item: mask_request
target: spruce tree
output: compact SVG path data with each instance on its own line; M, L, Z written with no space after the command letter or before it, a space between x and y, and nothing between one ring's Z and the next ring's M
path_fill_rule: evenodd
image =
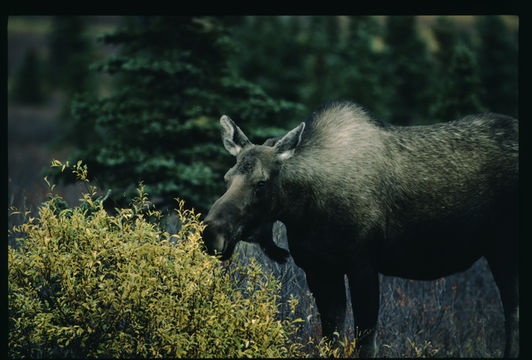
M31 48L26 53L23 62L21 66L15 75L11 95L13 101L17 103L37 105L43 103L45 99L42 74L37 53L35 49Z
M305 111L299 116L302 118L325 102L336 99L349 99L364 105L375 112L380 117L385 117L384 89L381 85L380 67L378 63L378 55L372 48L373 37L381 30L376 20L369 16L361 16L346 18L335 16L282 17L276 16L247 17L245 22L238 24L233 30L242 51L238 54L235 63L242 76L260 85L271 95L294 101L305 105Z
M279 114L295 109L290 103L275 100L266 95L261 89L237 76L229 65L229 59L234 49L234 44L217 18L209 17L127 17L125 23L116 31L103 37L104 43L119 46L119 53L96 65L95 70L108 73L120 79L110 97L100 99L88 96L79 97L72 105L79 150L71 160L84 159L102 188L112 188L114 199L126 198L134 194L137 182L143 181L147 192L154 196L154 202L160 206L173 203L173 198L177 196L185 199L188 204L204 212L223 191L223 174L235 161L220 145L218 118L226 113L256 142L279 135L293 124L282 123Z
M300 31L300 18L292 16L285 17L273 16L252 16L235 23L232 19L226 20L236 43L237 51L234 55L234 64L235 68L243 78L254 83L259 86L270 96L276 96L294 102L300 101L298 91L304 78L304 74L301 70L303 62L302 51L302 42L298 39Z
M484 89L484 95L481 101L493 112L497 112L516 117L518 116L518 38L517 33L512 32L504 23L500 16L483 16L478 18L477 23L477 27L479 38L478 58L481 71L481 82Z
M400 125L405 125L425 121L429 112L429 104L432 99L432 80L434 72L433 64L425 42L420 38L417 29L415 16L389 16L386 21L385 40L386 48L382 65L386 72L385 81L385 86L389 88L388 107L390 114L390 122Z
M445 74L450 64L456 42L458 39L458 35L455 22L446 16L438 16L435 22L431 29L438 46L435 57L438 69L438 73L440 77Z
M389 115L385 106L385 101L386 97L383 83L381 67L379 63L379 55L374 50L372 44L373 36L378 35L380 29L378 23L373 17L367 16L353 16L349 18L349 30L346 39L342 43L339 50L342 61L336 70L338 97L340 97L352 100L364 106L373 112L379 119L386 120Z
M485 110L480 101L481 89L477 63L473 52L462 42L458 42L454 47L451 58L450 65L443 78L441 90L438 94L436 103L433 108L433 117L439 121L447 121L457 119L466 115L484 112Z
M63 132L58 143L72 143L72 139L67 136L72 132L71 111L72 102L76 94L84 92L91 92L95 90L94 76L89 69L90 64L94 59L94 55L92 45L86 34L86 19L79 16L54 16L52 22L52 27L49 37L49 44L50 54L48 64L48 80L51 85L62 92L63 96L61 113L59 113L58 120L62 121L62 127Z
M301 90L301 99L308 109L314 110L317 107L325 102L338 98L341 92L337 82L342 62L339 53L340 40L338 22L338 17L334 16L313 16L309 18L308 36L304 46L306 56L303 69L305 74L305 80Z
M52 22L52 28L49 37L50 50L49 67L49 80L51 84L60 88L68 92L79 92L91 90L92 85L89 69L93 53L90 41L85 33L86 29L86 19L78 16L54 16Z

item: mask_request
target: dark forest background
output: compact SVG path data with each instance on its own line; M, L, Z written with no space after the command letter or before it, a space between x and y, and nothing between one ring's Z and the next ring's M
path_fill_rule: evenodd
M60 185L56 188L72 206L78 202L79 189L73 180L48 167L52 159L83 161L102 193L111 192L105 204L111 209L126 203L135 193L141 180L153 203L163 210L173 207L177 196L204 214L223 189L223 175L234 161L220 143L218 118L223 114L229 115L255 143L282 134L298 124L322 103L335 99L352 100L368 108L377 118L395 125L420 125L453 120L465 115L482 112L496 112L518 117L518 41L519 19L515 16L238 16L216 17L135 17L102 16L80 17L17 16L8 18L8 204L35 211L48 192L43 175ZM416 282L382 277L381 303L385 311L381 312L379 341L389 346L380 348L380 356L435 354L446 356L493 356L502 354L502 316L498 295L483 259L468 272L434 282ZM293 263L279 265L268 262L252 245L242 244L238 249L240 262L252 253L283 280L284 295L297 294L312 316L316 311L302 274ZM426 302L432 303L432 316L415 317ZM276 225L277 241L283 246L283 226ZM9 217L10 225L24 221L22 215ZM313 332L316 323L310 320L303 331Z

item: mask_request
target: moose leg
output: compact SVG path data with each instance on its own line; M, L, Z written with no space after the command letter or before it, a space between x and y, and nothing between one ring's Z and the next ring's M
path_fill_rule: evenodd
M500 295L504 311L505 319L505 324L506 340L504 357L519 357L519 293L518 266L516 261L501 262L500 258L494 259L487 258L489 265L499 290Z
M376 331L379 307L379 289L378 272L368 269L359 268L348 275L349 279L349 285L353 310L355 326L359 329L361 336L359 341L360 345L360 357L363 358L375 357L377 352L376 341Z
M332 340L335 330L342 335L344 328L346 301L345 287L343 274L328 274L317 271L306 271L307 282L312 293L313 293L320 316L322 327L322 334Z

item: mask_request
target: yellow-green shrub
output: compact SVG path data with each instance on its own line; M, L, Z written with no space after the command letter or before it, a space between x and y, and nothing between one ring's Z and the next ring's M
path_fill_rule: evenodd
M94 197L95 191L85 194L81 205L72 209L65 208L63 200L57 195L41 205L37 216L13 230L24 235L18 240L17 249L8 247L9 357L279 357L300 355L297 344L290 344L287 340L295 331L295 321L276 321L279 281L263 273L254 261L245 269L236 269L247 277L244 288L236 289L229 273L216 258L208 255L202 249L201 235L203 225L194 211L187 210L179 199L176 215L181 224L179 234L171 235L147 219L151 216L160 216L157 212L145 211L146 199L141 186L136 204L128 209L121 209L111 216Z

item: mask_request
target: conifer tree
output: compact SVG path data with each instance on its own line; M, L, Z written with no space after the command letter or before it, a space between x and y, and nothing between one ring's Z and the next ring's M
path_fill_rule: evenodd
M11 93L12 98L14 102L25 104L41 104L45 99L43 85L42 74L37 53L35 49L31 48L26 52L23 62L21 66L15 75L13 86Z
M92 50L90 42L85 33L86 27L86 22L83 17L75 16L55 16L52 21L52 27L49 40L50 45L49 74L49 80L51 84L61 88L68 92L79 92L91 90L92 83L89 70L89 66L92 60Z
M378 58L372 47L372 38L378 34L379 26L374 18L367 16L344 18L336 16L281 17L277 16L248 17L245 22L239 24L233 31L242 50L237 56L235 63L242 76L262 86L269 94L304 104L306 110L299 116L302 118L325 102L336 99L349 99L364 105L381 117L386 114Z
M481 89L477 63L473 52L462 42L458 42L454 47L451 58L450 66L444 76L441 89L437 96L437 101L433 108L433 117L439 121L450 121L471 114L484 112L485 110L480 101Z
M338 18L335 16L312 16L309 20L308 36L304 48L307 55L304 64L305 81L301 89L301 99L308 109L314 110L317 107L325 102L338 98L340 93L337 82L339 66L342 62L339 56L340 36L339 37Z
M300 31L300 18L292 16L282 18L278 16L255 16L246 18L238 24L228 24L237 44L237 51L234 55L234 62L236 69L243 78L259 86L270 96L276 96L290 101L299 102L298 90L304 78L304 74L301 70L303 61L302 52L302 45L298 38Z
M374 18L369 16L353 16L349 18L349 30L346 39L341 45L339 50L342 62L336 71L337 73L338 84L337 88L339 92L338 96L344 98L352 100L366 107L380 119L387 120L389 114L385 106L386 95L383 83L381 67L379 61L379 56L374 50L372 44L372 38L379 33L380 27Z
M76 94L84 92L90 92L94 91L95 86L93 74L89 70L90 63L94 60L94 54L90 41L86 35L86 19L79 16L54 16L52 22L52 28L49 37L49 41L50 55L48 63L48 80L50 84L61 91L63 95L62 106L58 119L62 121L62 126L63 133L60 138L59 142L67 143L71 142L67 135L71 132L72 121L70 121L72 100Z
M435 54L435 58L437 65L440 78L445 73L451 62L451 57L452 57L454 48L458 39L458 35L455 22L446 16L438 16L431 30L435 38L438 45L438 48Z
M386 72L385 81L385 86L389 88L388 105L388 110L391 114L390 121L395 124L404 125L425 121L429 112L429 104L432 99L432 87L433 65L426 45L418 34L415 16L389 16L386 21L385 40L386 47L384 60L382 65Z
M493 112L497 112L516 117L518 116L518 44L517 33L512 33L504 23L500 16L481 16L477 21L477 28L480 40L478 51L478 56L481 73L481 82L484 89L484 94L481 101Z
M129 17L120 29L103 37L105 43L119 46L119 53L96 65L95 69L121 78L111 96L102 99L86 96L78 98L72 106L79 149L72 159L84 159L102 188L112 188L114 199L133 195L138 181L143 181L147 192L151 194L158 205L172 204L173 198L177 196L185 199L188 204L204 212L223 190L223 174L234 160L220 145L218 120L222 114L228 114L255 141L279 135L289 126L279 121L279 114L295 108L286 102L273 100L258 87L237 76L229 65L229 56L234 50L234 44L216 17Z

